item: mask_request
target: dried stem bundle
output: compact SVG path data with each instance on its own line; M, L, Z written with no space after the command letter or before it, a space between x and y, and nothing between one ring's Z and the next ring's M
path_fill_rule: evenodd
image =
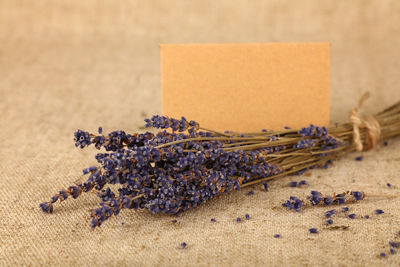
M99 226L112 215L116 215L124 208L134 209L145 208L155 213L176 214L197 206L219 195L251 185L291 174L299 174L311 168L327 167L329 163L347 153L358 149L354 141L356 129L358 141L368 149L371 142L370 128L362 127L362 121L355 127L354 122L327 127L317 127L313 125L297 130L287 128L280 131L266 131L246 133L228 132L222 133L202 128L197 122L187 121L183 116L181 120L158 116L146 120L146 126L162 129L172 128L172 132L162 131L155 134L148 132L144 133L127 134L123 131L114 131L105 136L99 127L99 136L78 129L75 133L75 145L83 148L92 144L98 149L104 148L108 153L98 153L95 157L100 165L83 169L83 174L89 176L86 182L76 184L58 192L51 200L40 204L42 210L49 213L53 212L53 203L64 200L71 196L76 199L81 193L95 189L101 200L100 207L92 212L92 228ZM386 139L400 134L400 102L373 116L380 131L380 139ZM121 184L118 197L109 187L104 189L107 184Z

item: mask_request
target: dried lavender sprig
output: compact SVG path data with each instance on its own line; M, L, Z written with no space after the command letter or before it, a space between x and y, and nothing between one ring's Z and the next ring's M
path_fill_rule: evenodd
M76 147L84 148L88 146L93 145L98 149L104 148L107 151L115 151L122 148L127 147L131 148L141 146L145 144L154 137L154 133L147 132L139 134L137 133L132 134L127 134L123 131L116 131L110 132L107 136L100 134L103 133L99 131L99 135L95 135L91 133L84 131L78 129L74 134L74 139Z
M282 207L299 212L305 207L306 200L307 200L308 200L311 206L321 205L325 206L329 206L331 205L349 203L357 201L363 200L365 196L364 192L354 191L348 191L344 193L339 194L335 194L335 193L331 196L325 196L321 193L317 191L313 190L309 196L304 201L296 197L292 196L282 204Z

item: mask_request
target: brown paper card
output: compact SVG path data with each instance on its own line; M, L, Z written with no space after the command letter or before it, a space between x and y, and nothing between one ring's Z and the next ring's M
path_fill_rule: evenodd
M184 116L189 120L195 120L203 127L219 131L228 130L245 132L256 131L263 129L274 130L281 129L285 126L297 128L307 126L311 123L322 126L329 124L329 43L265 43L261 44L161 44L162 110L162 115L178 118Z

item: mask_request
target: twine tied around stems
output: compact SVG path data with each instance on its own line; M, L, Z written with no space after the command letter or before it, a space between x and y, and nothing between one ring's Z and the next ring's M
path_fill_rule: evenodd
M352 109L350 113L349 119L353 126L353 141L355 145L357 151L368 150L372 149L378 141L380 137L381 131L379 123L373 116L367 116L362 118L357 114L358 110L363 106L364 101L368 99L370 95L367 91L361 98L359 102L357 107ZM366 128L366 135L364 145L360 136L360 129Z

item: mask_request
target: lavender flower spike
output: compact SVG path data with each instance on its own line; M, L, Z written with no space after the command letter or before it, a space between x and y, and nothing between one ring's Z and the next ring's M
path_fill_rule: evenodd
M169 118L164 116L155 115L150 119L145 119L146 124L145 127L152 127L161 129L165 129L170 128L174 131L177 131L182 132L189 129L193 130L194 128L198 128L199 126L198 122L192 121L187 121L185 117L181 117L181 121L173 118Z

